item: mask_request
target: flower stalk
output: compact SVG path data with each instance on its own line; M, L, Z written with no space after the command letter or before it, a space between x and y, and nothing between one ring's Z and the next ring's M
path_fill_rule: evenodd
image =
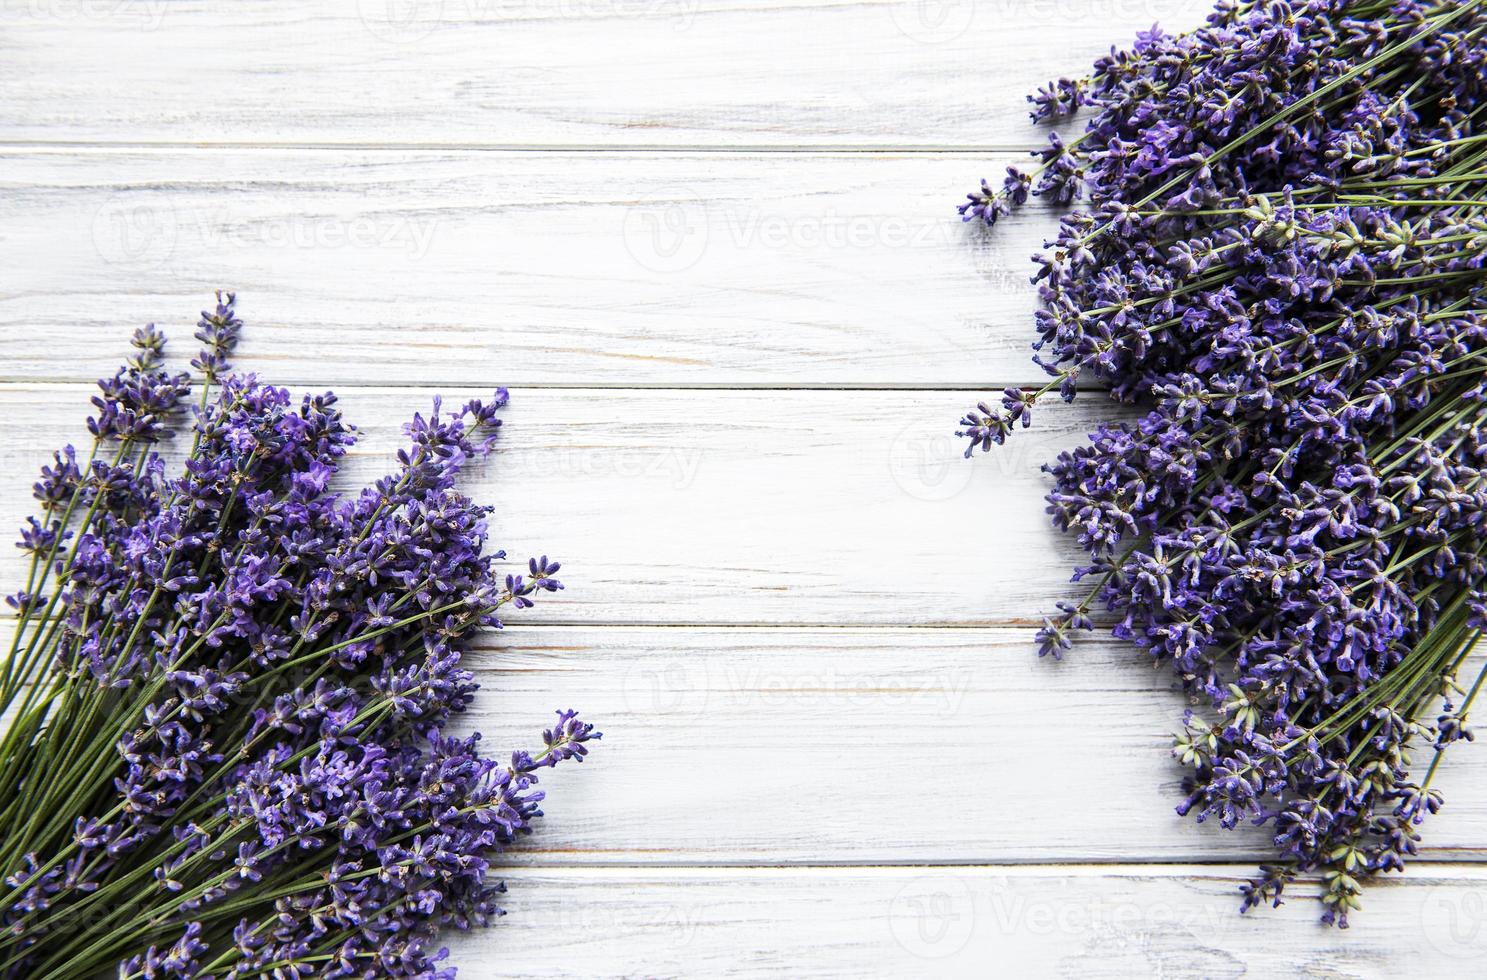
M31 558L24 588L9 598L17 622L0 678L0 710L12 718L0 742L0 922L0 976L69 978L110 970L128 978L241 978L260 975L449 977L453 972L433 944L441 928L484 924L500 913L493 860L540 817L539 771L584 756L597 731L564 710L536 755L518 751L504 764L480 755L477 736L453 737L445 729L470 703L477 686L461 655L476 630L501 627L500 612L562 589L558 563L533 558L523 576L501 572L502 552L486 549L488 513L454 488L464 463L491 452L507 395L413 417L396 471L357 493L333 489L340 461L356 439L330 394L300 399L231 369L242 326L232 294L222 294L197 326L196 378L164 369L164 337L151 325L134 334L135 353L94 399L91 452L60 451L34 488L42 513L22 533ZM155 448L188 415L193 440L174 476Z
M1345 927L1367 880L1401 868L1418 850L1417 826L1443 802L1430 785L1445 748L1471 736L1465 719L1483 680L1463 692L1455 680L1487 625L1487 224L1487 0L1323 0L1222 3L1201 29L1175 37L1155 28L1097 63L1090 78L1058 81L1030 98L1039 122L1089 112L1082 134L1066 142L1054 135L1031 174L1012 168L999 188L986 183L960 207L963 218L991 226L1032 197L1077 203L1036 265L1038 360L1052 379L1039 389L1010 389L961 419L968 455L1005 441L1054 390L1068 401L1091 382L1143 410L1136 422L1102 425L1085 445L1051 462L1050 518L1087 548L1096 585L1079 604L1063 604L1040 633L1041 652L1060 656L1099 619L1170 666L1195 703L1174 750L1190 774L1178 812L1232 828L1245 821L1270 827L1279 858L1245 888L1244 908L1278 900L1294 875L1320 878L1325 920ZM1412 775L1411 749L1435 750L1423 779Z

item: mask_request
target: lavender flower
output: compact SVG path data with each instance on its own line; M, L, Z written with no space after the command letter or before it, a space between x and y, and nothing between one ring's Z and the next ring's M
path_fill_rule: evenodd
M0 743L0 853L5 873L0 900L0 975L38 977L84 976L115 967L120 978L291 976L450 977L437 932L486 924L501 913L493 860L541 816L538 771L584 756L597 731L563 710L535 754L517 750L505 763L481 755L478 736L457 739L444 733L450 719L468 708L477 686L461 658L467 638L480 627L499 627L498 611L562 589L557 562L533 558L524 576L502 574L503 553L486 548L488 511L454 489L464 463L489 453L507 395L413 417L396 471L357 493L337 492L331 484L355 437L330 394L302 397L228 370L243 326L230 293L199 324L201 390L189 456L174 476L150 447L180 415L192 381L164 370L165 339L152 325L134 335L135 354L94 400L92 451L61 450L34 488L43 512L22 531L21 546L34 556L28 581L10 601L22 615L0 682L0 705L16 719Z
M1113 631L1169 663L1200 709L1189 716L1174 752L1191 774L1177 812L1231 828L1244 821L1268 826L1280 857L1244 889L1244 908L1276 903L1297 874L1320 878L1326 920L1345 927L1367 879L1399 869L1418 851L1417 825L1442 802L1430 783L1443 748L1470 736L1466 718L1484 679L1459 689L1456 673L1487 624L1487 303L1487 217L1482 169L1487 10L1482 3L1346 0L1254 4L1223 1L1202 29L1176 37L1153 30L1098 62L1085 83L1056 83L1032 98L1039 121L1088 105L1093 117L1076 139L1051 138L1032 177L1031 195L1088 204L1067 215L1038 265L1037 358L1052 379L1037 391L1008 390L996 409L983 402L960 422L971 452L1003 441L1052 390L1071 400L1081 378L1147 410L1134 424L1106 424L1048 466L1053 524L1076 536L1091 558L1074 576L1094 583L1084 600L1062 606L1039 633L1040 653L1062 656L1100 614ZM992 224L1026 199L1020 180L994 190L984 185L961 214ZM1417 777L1409 753L1428 745L1436 760Z

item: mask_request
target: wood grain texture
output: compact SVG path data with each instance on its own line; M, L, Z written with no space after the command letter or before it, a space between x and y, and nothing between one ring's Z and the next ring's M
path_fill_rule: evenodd
M1186 702L1134 649L1098 641L1082 644L1066 664L1035 660L1031 616L1062 594L1068 544L1042 525L1038 462L1112 406L1097 396L1051 410L1000 454L967 464L943 427L954 393L581 391L517 390L497 459L470 475L469 492L498 503L497 540L568 557L568 592L517 618L517 630L490 638L473 659L488 690L466 727L486 732L499 752L527 741L556 706L579 706L611 733L598 765L553 780L550 825L518 862L682 864L1260 859L1266 854L1262 832L1223 833L1173 816L1181 775L1166 751ZM3 387L11 434L1 459L0 514L12 526L42 450L74 435L88 388L70 384ZM1451 804L1429 827L1427 855L1480 856L1487 836L1487 757L1464 745L1448 759L1440 778ZM379 473L389 464L399 420L424 404L420 392L352 389L343 405L363 430L362 448L347 462L347 483ZM1014 629L629 629L600 623L696 623L1022 622ZM884 447L884 419L913 421ZM21 572L8 556L7 581ZM952 802L932 802L952 786Z
M471 468L464 487L474 498L494 505L493 542L518 558L544 553L562 558L569 592L534 609L530 621L550 623L936 625L1031 624L1057 600L1077 594L1068 576L1079 560L1073 543L1048 527L1043 511L1047 482L1039 467L1118 409L1099 393L1041 412L1037 424L988 457L964 461L954 424L975 395L962 392L580 390L514 389L500 447L490 462ZM4 389L7 440L0 449L0 527L17 527L30 511L28 491L37 468L58 445L83 439L90 385L12 385ZM344 470L348 483L362 484L392 468L403 421L430 406L431 390L357 388L342 392L342 409L362 431L362 442ZM0 572L15 582L21 573L19 553L5 549ZM482 391L450 388L443 391L450 403Z
M451 937L454 960L467 976L537 976L1050 977L1227 980L1242 977L1298 977L1358 980L1390 976L1477 976L1487 924L1487 868L1445 867L1377 886L1347 932L1319 926L1315 904L1298 896L1280 909L1237 915L1237 887L1248 869L1222 866L1202 869L1069 867L1052 868L667 870L543 870L510 874L506 917L488 931Z
M541 627L515 623L471 653L483 690L461 727L484 732L491 752L526 746L558 707L578 707L606 733L589 766L552 773L545 826L510 859L536 865L962 864L1053 861L1084 862L1267 860L1272 853L1265 830L1244 826L1232 832L1175 815L1184 770L1170 757L1171 737L1189 704L1165 664L1159 671L1134 647L1092 636L1064 662L1037 659L1029 629L824 629ZM1423 827L1425 860L1487 858L1487 751L1464 743L1447 754L1435 779L1448 804ZM1432 873L1416 864L1407 875Z
M237 289L250 328L242 362L285 384L485 385L970 387L1043 378L1031 359L1033 297L1030 256L1056 229L1055 210L1033 205L990 235L960 221L953 206L981 175L999 174L1012 155L776 154L582 154L171 150L143 152L52 151L0 154L0 260L14 273L0 299L0 379L90 379L112 370L132 328L147 321L187 327L216 287ZM190 331L177 330L184 352Z
M1195 25L1210 5L1200 0L805 0L317 0L286 9L278 5L170 0L42 0L6 5L0 139L15 141L234 143L533 145L552 146L1027 146L1033 141L1022 96L1056 75L1084 72L1093 59L1158 19L1171 28Z
M1131 647L1091 637L1063 664L1034 657L1031 626L1070 586L1076 549L1045 525L1039 465L1121 410L1096 393L1040 413L1036 427L990 457L963 463L954 421L986 388L1043 380L1028 358L1033 302L1027 258L1056 227L1054 211L1033 206L984 236L956 220L954 202L1042 140L1026 118L1023 94L1159 20L1175 29L1198 23L1210 0L318 0L290 7L204 0L29 0L5 5L0 40L0 263L0 532L23 519L35 468L53 447L82 438L90 379L114 369L132 326L158 320L186 355L193 316L216 286L239 289L249 327L241 364L280 385L337 390L364 437L344 479L361 482L390 466L401 422L441 390L451 399L508 384L514 397L497 457L471 470L467 491L495 505L494 544L563 558L569 590L478 641L470 656L484 689L462 727L484 731L491 752L529 744L556 707L579 707L607 733L589 764L553 772L540 832L509 855L510 913L495 929L450 939L461 976L1145 977L1476 975L1487 931L1487 752L1458 745L1436 778L1447 799L1409 873L1371 888L1350 932L1320 929L1311 901L1239 917L1236 886L1268 852L1262 829L1201 827L1172 813L1181 774L1166 749L1186 700ZM17 557L1 548L0 587L18 580Z
M1065 663L1037 659L1028 630L1006 628L535 627L516 617L505 631L482 634L465 656L482 689L453 730L481 733L484 752L496 757L537 745L556 708L577 708L605 734L587 762L542 775L547 817L501 863L525 869L563 867L958 866L971 864L1261 862L1272 856L1264 830L1245 825L1232 832L1175 815L1183 771L1169 753L1187 703L1166 666L1159 670L1131 646L1092 636ZM1447 804L1422 827L1422 848L1405 877L1431 876L1439 862L1483 861L1487 851L1487 750L1463 743L1447 753L1434 779ZM0 640L9 642L13 622L0 620ZM1432 754L1422 747L1416 760L1423 769Z

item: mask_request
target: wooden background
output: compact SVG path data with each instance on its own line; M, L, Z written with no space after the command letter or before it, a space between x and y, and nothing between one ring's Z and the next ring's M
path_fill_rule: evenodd
M90 380L117 364L132 326L157 320L186 355L194 316L216 286L238 289L248 326L242 363L280 384L337 390L366 436L351 469L362 477L388 466L401 422L432 399L509 384L513 399L501 452L472 479L471 493L496 504L500 545L562 557L570 590L485 641L473 658L487 687L473 719L495 750L529 742L555 707L578 706L607 732L588 765L556 771L541 832L510 858L508 917L494 929L451 942L463 977L648 975L1226 977L1480 974L1487 903L1487 751L1460 747L1438 780L1448 800L1408 875L1370 889L1349 933L1319 928L1311 901L1239 918L1236 884L1267 851L1263 832L1199 827L1172 814L1180 773L1166 751L1185 702L1134 650L1094 638L1061 664L1034 658L1031 624L1064 595L1074 551L1043 523L1041 463L1117 410L1097 392L1043 413L1036 428L993 456L962 463L953 423L982 390L1041 380L1028 360L1032 298L1026 261L1055 220L1035 207L985 237L957 222L954 201L1042 139L1026 118L1023 94L1152 24L1192 27L1207 9L1201 0L410 0L283 4L189 0L0 0L0 427L0 525L19 524L35 465L81 431Z

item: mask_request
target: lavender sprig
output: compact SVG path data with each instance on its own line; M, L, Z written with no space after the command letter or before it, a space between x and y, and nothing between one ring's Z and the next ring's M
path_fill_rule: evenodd
M435 940L441 928L480 926L500 914L493 859L541 816L538 771L584 756L599 732L564 710L535 755L519 750L504 764L481 755L476 737L446 735L447 722L468 708L477 686L462 656L475 630L501 626L498 613L562 589L557 562L533 558L524 576L502 574L503 553L486 549L488 509L454 489L465 462L490 453L508 394L412 418L396 471L355 494L331 489L341 460L356 438L330 394L300 398L229 369L243 327L230 292L200 319L200 384L191 451L175 476L151 449L182 413L192 378L165 371L165 338L151 325L134 334L134 354L94 399L91 452L62 449L35 486L42 513L23 529L20 545L33 556L25 588L10 598L19 620L0 682L0 708L13 719L0 742L1 975L69 978L115 969L121 978L291 976L452 977Z
M1467 719L1484 677L1462 690L1456 680L1487 619L1487 101L1487 6L1482 1L1328 0L1294 3L1224 1L1201 29L1175 37L1155 29L1097 62L1089 80L1053 84L1032 98L1040 122L1087 107L1092 115L1077 139L1051 138L1036 170L972 194L960 213L990 226L1032 196L1087 203L1063 217L1058 236L1036 260L1038 361L1052 378L1041 390L1007 389L999 406L982 403L960 423L971 452L1003 442L1052 390L1072 401L1080 381L1096 381L1145 411L1135 423L1101 425L1086 444L1049 464L1051 520L1089 550L1091 590L1044 622L1039 652L1060 657L1100 613L1113 631L1169 663L1195 701L1174 753L1191 772L1178 812L1233 828L1243 821L1269 826L1280 857L1245 888L1244 908L1278 901L1297 874L1320 879L1325 920L1345 927L1367 879L1400 868L1418 852L1418 825L1443 802L1431 783L1441 751L1470 735ZM1411 755L1423 745L1436 760L1417 778Z

